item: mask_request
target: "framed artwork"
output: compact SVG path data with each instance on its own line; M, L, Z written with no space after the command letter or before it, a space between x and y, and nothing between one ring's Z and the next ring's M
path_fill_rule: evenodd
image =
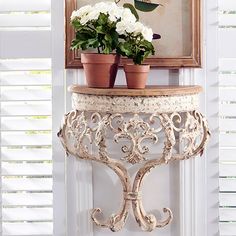
M195 67L201 67L201 0L114 0L118 5L122 5L126 3L132 4L136 8L141 22L153 29L153 32L161 35L161 39L153 41L156 52L154 56L150 56L145 62L149 64L153 67L168 68ZM82 67L80 59L80 51L72 51L70 48L71 42L74 37L74 31L70 23L70 17L73 10L78 9L83 6L89 4L94 4L103 0L65 0L65 31L66 35L65 50L66 57L65 66L67 68L78 68ZM120 66L129 59L122 58Z

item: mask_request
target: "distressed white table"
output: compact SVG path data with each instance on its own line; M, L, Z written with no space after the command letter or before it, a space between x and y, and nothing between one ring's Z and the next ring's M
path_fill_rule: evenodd
M167 215L166 219L159 222L154 215L146 213L142 205L141 192L141 187L144 177L151 169L161 165L167 164L173 161L184 160L202 154L209 137L209 132L207 122L203 115L198 111L199 105L199 94L203 89L199 86L164 86L148 87L144 90L129 90L123 87L119 87L112 89L95 89L82 86L73 85L69 89L72 94L72 98L73 110L65 115L61 129L58 134L67 153L79 158L98 162L105 165L115 172L121 181L123 188L123 203L119 212L112 215L109 219L104 222L98 221L97 214L102 212L100 208L92 209L91 218L96 225L109 228L113 231L118 231L124 226L131 206L136 220L142 230L151 231L157 227L163 227L171 222L173 215L169 208L162 208ZM163 151L153 159L148 156L150 146L161 143L161 135L165 137L162 143ZM134 165L138 163L142 164L135 177L133 183L126 167L126 163ZM112 146L121 141L123 143L120 147L121 159L113 158L111 155ZM108 139L113 139L113 145L107 142Z

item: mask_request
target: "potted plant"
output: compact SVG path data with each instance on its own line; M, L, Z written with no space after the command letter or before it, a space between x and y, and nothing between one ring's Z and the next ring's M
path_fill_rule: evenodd
M114 84L120 58L120 55L115 52L119 43L119 34L116 29L116 24L124 19L128 19L133 22L137 21L135 17L128 8L120 7L113 2L101 2L91 6L92 5L87 5L73 12L71 16L71 23L75 30L75 37L71 44L71 49L74 50L80 49L85 50L93 48L97 49L97 53L81 53L81 60L87 81L89 87L95 87L110 88L114 86Z
M125 64L124 69L126 76L127 84L128 88L139 89L145 88L146 83L149 71L150 71L150 65L142 64L145 58L147 58L150 54L154 55L155 51L152 42L153 38L157 39L161 36L156 34L153 35L152 29L146 26L139 22L131 23L130 24L124 20L117 23L116 29L123 39L118 45L118 52L123 56L125 56L133 60L133 64Z

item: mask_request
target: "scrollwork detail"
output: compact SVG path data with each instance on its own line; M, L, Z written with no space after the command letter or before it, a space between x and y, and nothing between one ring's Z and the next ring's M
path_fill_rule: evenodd
M127 155L121 159L126 161L132 164L135 164L140 162L146 160L144 154L148 153L149 149L146 145L142 145L143 140L151 140L153 144L157 143L158 139L158 138L155 132L157 132L152 128L151 128L149 124L139 117L139 115L135 114L129 121L125 122L123 121L119 127L114 137L114 140L117 144L121 138L129 141L130 142L130 146L126 145L122 146L122 151Z
M116 113L114 114L73 110L65 115L63 123L58 135L67 153L81 159L85 159L97 162L106 166L116 173L119 178L123 188L123 200L122 205L118 213L111 215L108 219L103 221L99 220L97 216L103 212L99 207L92 210L91 218L96 225L108 228L113 231L119 231L124 227L131 205L136 221L144 231L151 231L155 228L163 227L169 224L173 218L173 214L169 208L163 208L163 212L167 215L166 219L160 221L152 214L146 213L142 204L141 193L142 183L146 174L158 166L169 163L170 161L187 159L202 153L210 135L207 122L200 112L196 111L177 112L169 113L155 113L150 115L147 122L136 113L130 118L126 120L123 114ZM106 139L108 131L113 133L115 142L119 143L121 139L128 141L129 145L124 145L120 148L127 156L120 158L129 163L134 164L143 162L143 165L136 174L133 184L131 182L131 178L123 162L119 160L112 159L107 149ZM149 152L149 148L142 143L148 140L155 144L159 141L158 134L163 131L165 135L162 157L149 160L144 156ZM183 147L179 154L174 154L173 150L176 144L178 140ZM94 153L90 153L87 143L96 145L98 151ZM158 124L156 129L151 125Z

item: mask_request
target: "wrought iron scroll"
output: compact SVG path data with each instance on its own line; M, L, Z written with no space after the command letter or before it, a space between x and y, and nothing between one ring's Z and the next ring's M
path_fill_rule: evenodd
M159 113L151 114L147 122L140 115L135 114L127 120L123 114L94 113L83 111L74 110L66 114L60 131L58 135L67 153L79 158L94 161L103 164L113 170L119 178L123 188L123 202L119 211L111 216L103 222L97 219L97 215L103 213L100 208L92 209L91 218L96 225L108 228L113 231L120 231L124 226L131 207L132 206L134 217L141 228L146 231L151 231L158 227L163 227L170 223L173 218L173 214L169 208L163 208L163 212L168 216L164 220L158 221L154 215L146 213L142 204L141 191L143 181L146 174L152 169L175 160L182 160L202 154L210 134L206 120L201 113L195 110L193 111L170 113ZM117 144L122 139L128 142L120 148L124 155L120 160L112 159L107 149L106 139L108 131L114 135L114 140ZM156 144L159 140L158 134L164 131L165 137L162 156L155 159L148 160L147 155L150 149L143 143L148 141L152 144ZM137 171L133 184L131 178L124 164L125 161L131 164L142 163L144 165ZM90 152L87 144L93 144L98 148L95 154ZM182 146L180 153L174 153L173 151L177 144ZM155 122L159 124L157 128L152 126Z

